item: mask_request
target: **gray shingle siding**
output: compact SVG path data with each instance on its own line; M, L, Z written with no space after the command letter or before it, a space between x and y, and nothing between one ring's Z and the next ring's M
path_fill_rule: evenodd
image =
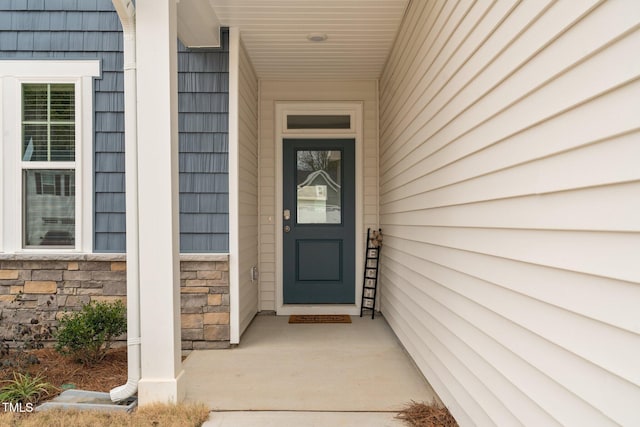
M0 59L101 59L102 76L94 82L94 242L95 252L121 252L125 250L124 109L123 43L120 23L110 0L0 0ZM178 61L180 173L180 239L182 252L228 252L228 32L223 32L223 48L206 52L190 52L179 43Z
M180 43L178 52L179 132L180 208L181 248L182 252L228 252L228 35L225 31L222 35L222 50L213 52L188 52ZM202 200L214 200L214 203L203 203Z

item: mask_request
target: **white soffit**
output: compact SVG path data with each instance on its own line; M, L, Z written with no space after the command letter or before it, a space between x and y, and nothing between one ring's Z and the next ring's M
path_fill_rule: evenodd
M222 26L238 27L244 44L259 77L265 79L377 79L381 74L409 0L209 0ZM326 34L327 40L320 42L311 42L306 38L312 34Z

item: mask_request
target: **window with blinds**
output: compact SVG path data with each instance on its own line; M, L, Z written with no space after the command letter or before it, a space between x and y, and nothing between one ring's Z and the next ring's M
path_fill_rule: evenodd
M55 247L75 247L76 213L75 182L76 124L75 85L66 83L23 83L22 88L22 148L23 236L23 247L28 248Z
M75 84L22 84L22 130L23 140L22 155L23 161L75 161Z
M0 211L0 223L5 226L0 235L0 253L89 253L93 250L94 220L92 209L95 195L93 161L95 79L102 76L100 59L30 59L0 61L0 84L4 108L0 107L0 122L2 126L2 148L0 174L2 199L8 201Z

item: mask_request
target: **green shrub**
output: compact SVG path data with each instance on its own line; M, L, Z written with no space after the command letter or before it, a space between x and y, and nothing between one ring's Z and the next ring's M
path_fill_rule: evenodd
M7 382L0 390L0 402L34 404L39 402L43 398L47 396L57 388L45 381L40 376L32 377L28 374L14 373L14 379Z
M126 332L126 309L122 302L118 301L114 303L98 302L92 302L82 307L81 311L66 315L60 321L57 336L56 350L65 355L71 356L76 360L86 365L92 365L102 360L115 338Z

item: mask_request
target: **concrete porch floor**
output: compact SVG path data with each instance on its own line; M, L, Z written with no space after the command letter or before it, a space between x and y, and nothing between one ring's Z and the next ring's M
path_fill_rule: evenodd
M382 316L374 320L352 316L352 324L288 324L288 316L258 315L242 338L238 347L227 350L193 351L184 362L187 385L187 401L203 401L215 411L241 411L362 412L383 412L394 413L411 400L431 402L436 395L409 358Z

